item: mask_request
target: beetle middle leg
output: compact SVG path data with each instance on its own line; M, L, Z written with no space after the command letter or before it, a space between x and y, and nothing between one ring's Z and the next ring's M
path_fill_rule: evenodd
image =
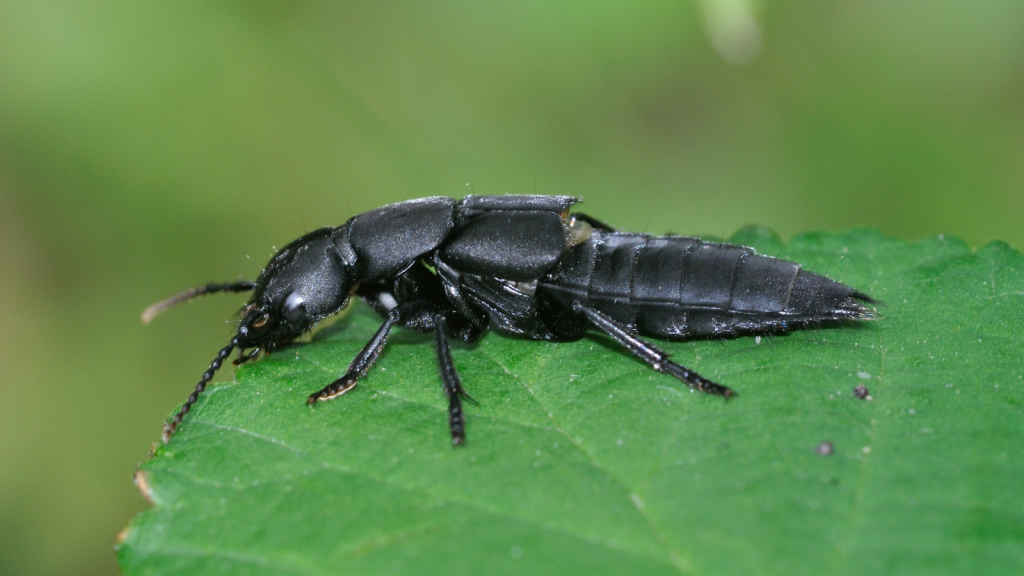
M582 316L595 328L609 336L636 356L658 371L670 374L696 390L729 398L736 394L731 389L706 379L688 368L668 360L668 353L635 336L626 326L600 311L575 301L572 306L573 311Z
M478 403L463 390L459 376L455 368L445 328L445 321L443 315L436 315L434 329L436 340L437 356L439 371L442 379L444 392L449 401L449 426L453 444L458 445L463 443L465 439L464 420L461 401L463 398L474 404Z

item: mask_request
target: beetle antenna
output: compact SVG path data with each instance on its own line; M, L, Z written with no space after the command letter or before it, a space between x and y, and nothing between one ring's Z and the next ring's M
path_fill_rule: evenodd
M237 347L239 342L239 337L235 336L226 347L222 348L216 357L211 363L192 393L175 415L173 419L165 424L162 436L162 441L165 445L173 433L184 417L189 412L216 372L235 347Z
M144 324L149 324L156 316L178 304L202 295L219 292L242 292L249 291L255 288L256 282L249 280L243 280L232 283L212 283L193 287L151 305L144 310L141 317Z

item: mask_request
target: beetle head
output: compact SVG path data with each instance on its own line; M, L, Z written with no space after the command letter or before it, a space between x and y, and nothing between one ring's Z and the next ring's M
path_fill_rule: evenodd
M257 281L252 297L243 310L238 330L238 344L242 347L260 347L297 336L310 329L319 321L337 312L347 304L352 277L351 269L345 264L332 239L332 228L323 228L303 236L281 249L272 259Z

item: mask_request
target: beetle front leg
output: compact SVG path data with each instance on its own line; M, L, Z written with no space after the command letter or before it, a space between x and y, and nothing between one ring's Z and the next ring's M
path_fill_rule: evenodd
M355 357L349 365L345 374L319 391L309 396L306 405L313 405L319 401L331 399L341 395L355 387L357 379L365 375L376 360L386 343L390 331L394 324L400 321L401 315L398 309L394 309L389 312L385 321L370 340Z

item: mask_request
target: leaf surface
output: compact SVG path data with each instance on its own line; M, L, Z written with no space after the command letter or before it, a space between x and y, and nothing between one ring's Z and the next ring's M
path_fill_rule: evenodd
M667 376L655 373L601 336L557 345L489 334L478 346L456 348L454 358L467 389L480 403L468 406L468 446L451 448L431 338L399 329L374 369L353 392L310 410L304 398L338 376L381 322L362 304L313 339L239 369L236 382L211 386L170 443L140 468L140 478L154 507L136 517L118 545L123 574L738 574L1004 574L1024 571L1024 463L1024 370L1020 328L1024 323L1024 258L1005 244L994 243L974 252L959 240L943 236L909 244L871 231L800 235L784 246L770 232L752 227L731 238L859 288L886 302L877 321L768 336L661 344L677 361L739 392L734 402L692 393ZM855 399L853 389L863 383L874 400ZM828 457L816 453L823 441L835 446Z

